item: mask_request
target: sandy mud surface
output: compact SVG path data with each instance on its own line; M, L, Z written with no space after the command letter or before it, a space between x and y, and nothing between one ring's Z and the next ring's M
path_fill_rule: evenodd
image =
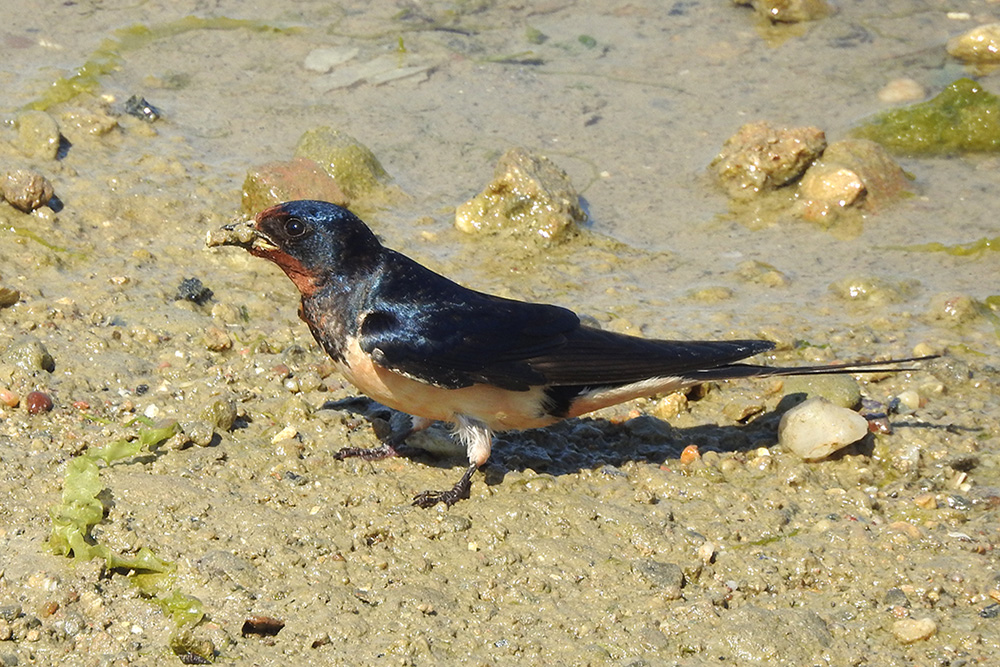
M44 176L57 199L28 213L0 202L0 664L15 665L295 664L806 665L988 665L1000 652L1000 416L998 339L1000 158L991 152L942 157L897 156L913 192L888 206L831 224L733 207L707 170L725 140L747 121L817 126L833 141L895 100L922 101L964 75L1000 94L1000 76L947 55L947 40L996 19L997 4L979 0L950 15L938 2L833 3L835 11L815 21L775 25L725 0L604 2L57 2L3 13L0 167ZM611 329L662 338L767 338L779 344L768 363L799 364L942 353L916 371L857 378L862 394L890 409L891 433L877 433L825 460L807 463L777 446L777 424L795 386L771 380L721 383L685 397L653 397L540 431L501 434L467 501L424 511L409 504L416 491L451 486L467 463L461 456L427 454L374 462L333 458L343 446L374 446L373 415L335 373L298 318L295 288L275 267L234 248L206 248L206 234L236 217L248 168L290 158L301 134L322 125L345 131L373 149L401 195L362 214L387 244L477 289L568 306ZM490 181L497 158L514 146L549 157L582 193L588 218L582 234L541 250L469 236L454 228L455 210ZM52 517L83 530L63 530L90 559L60 555ZM156 122L124 113L133 94L157 108ZM28 109L42 110L58 129L55 147L45 141L47 121Z

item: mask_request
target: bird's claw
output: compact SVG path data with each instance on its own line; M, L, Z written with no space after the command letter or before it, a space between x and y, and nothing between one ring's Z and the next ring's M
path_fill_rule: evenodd
M414 498L412 504L422 508L428 508L440 503L444 503L447 507L451 507L460 500L470 498L471 482L472 476L478 468L475 464L468 468L456 485L449 490L443 491L428 490L417 494Z

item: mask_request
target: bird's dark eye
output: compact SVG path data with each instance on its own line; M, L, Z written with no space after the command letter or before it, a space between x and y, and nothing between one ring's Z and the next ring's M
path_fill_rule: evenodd
M295 218L289 218L284 225L284 231L289 238L294 238L303 236L306 232L306 224L301 219Z

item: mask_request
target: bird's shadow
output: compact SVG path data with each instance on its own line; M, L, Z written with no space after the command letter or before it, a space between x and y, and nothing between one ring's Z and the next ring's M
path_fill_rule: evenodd
M507 472L531 470L556 476L588 470L617 468L629 462L643 462L661 465L680 456L685 447L695 444L701 452L714 451L722 453L748 451L775 445L780 417L806 397L802 394L791 394L784 397L773 410L762 412L746 423L721 425L714 423L682 428L652 416L643 415L622 421L585 417L566 420L545 428L500 433L495 435L492 458L485 468L487 484L499 484ZM409 417L362 395L325 403L321 408L345 411L362 417L371 423L377 437L384 442L391 440L400 424L406 424ZM437 467L452 468L458 459L466 463L464 453L456 441L453 453L442 456L411 445L400 449L403 455ZM871 455L874 449L874 439L870 433L862 440L829 456L834 459L854 454ZM955 429L954 425L940 425L908 419L891 423L894 427ZM438 439L452 437L448 433L439 431L431 437Z

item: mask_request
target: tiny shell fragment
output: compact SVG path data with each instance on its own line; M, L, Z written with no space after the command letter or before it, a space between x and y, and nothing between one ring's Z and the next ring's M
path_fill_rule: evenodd
M834 405L821 398L813 398L805 401L784 414L779 424L778 431L779 443L787 450L797 455L805 461L818 461L843 448L862 439L868 432L868 424L865 418L852 410Z
M9 407L14 408L18 407L19 403L19 396L14 392L5 388L0 388L0 402Z

